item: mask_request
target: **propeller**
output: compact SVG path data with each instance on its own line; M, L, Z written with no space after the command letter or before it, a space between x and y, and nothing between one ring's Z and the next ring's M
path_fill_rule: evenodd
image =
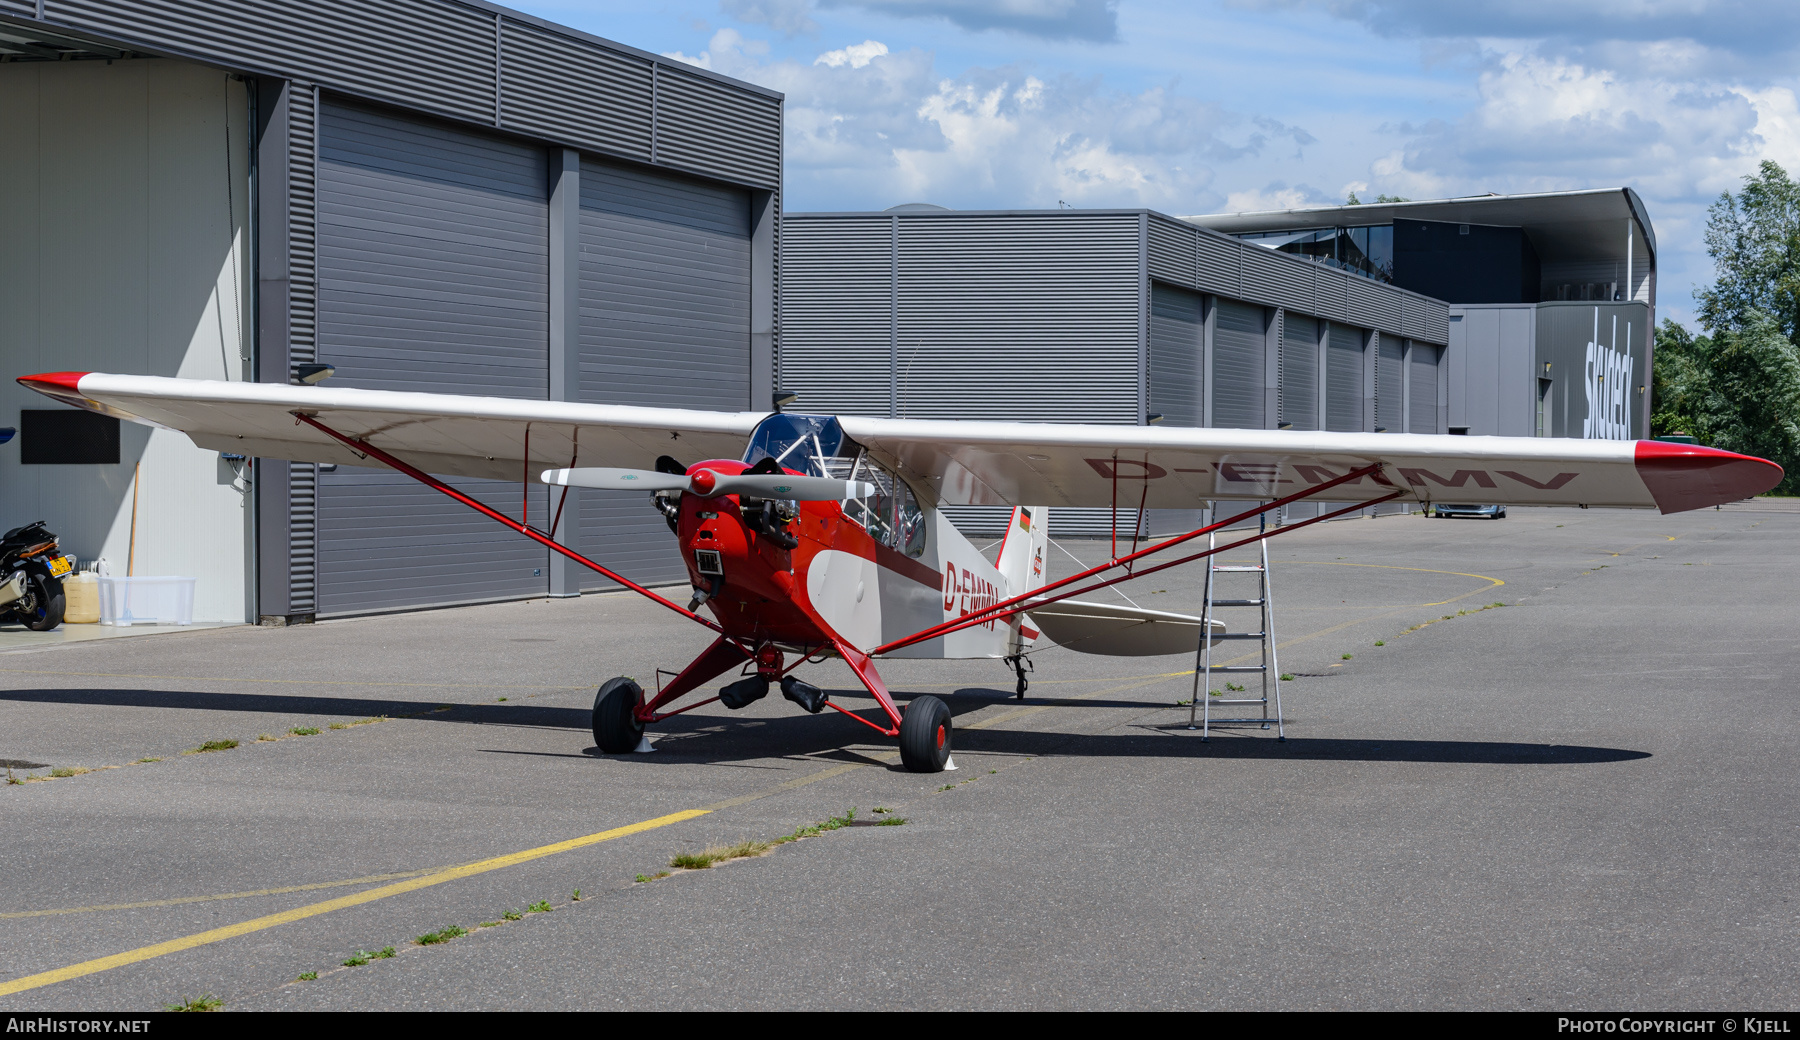
M864 498L876 493L876 486L867 482L785 474L752 474L730 475L702 469L690 475L621 468L592 467L588 468L545 470L540 479L547 484L611 490L680 491L706 497L735 494L754 498L817 501L840 501L852 498Z

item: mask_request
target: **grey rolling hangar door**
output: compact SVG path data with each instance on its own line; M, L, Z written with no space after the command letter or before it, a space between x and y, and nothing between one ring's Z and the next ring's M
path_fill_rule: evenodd
M370 108L327 102L321 110L318 167L319 358L337 367L332 386L544 399L548 390L548 266L547 157L539 147ZM386 469L344 467L318 474L318 614L329 615L526 596L547 589L547 551L422 485ZM457 479L451 485L494 508L516 516L521 504L518 482ZM532 506L536 513L547 499L540 487Z
M549 157L542 146L363 106L329 103L321 111L319 167L320 360L338 367L331 385L546 399L549 392ZM748 405L750 357L750 199L745 191L658 171L585 160L581 163L580 400L740 411ZM545 595L548 589L547 551L443 496L389 471L345 467L318 475L318 614L323 616ZM581 518L573 547L641 582L680 580L684 570L666 525L641 494L572 491L567 509ZM510 516L520 513L520 482L456 479L451 485ZM533 481L529 506L532 523L546 526L556 502ZM646 460L581 459L582 464L652 465Z
M586 160L581 165L581 401L740 412L749 405L751 235L749 194L741 189ZM581 547L640 582L676 582L687 573L674 537L642 492L580 491ZM596 465L653 466L655 459L592 461ZM700 462L672 442L668 453L685 465ZM609 584L597 574L584 573L583 588L603 588Z

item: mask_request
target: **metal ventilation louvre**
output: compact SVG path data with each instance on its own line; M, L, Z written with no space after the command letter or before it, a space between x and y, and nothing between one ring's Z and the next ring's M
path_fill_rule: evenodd
M1433 434L1446 432L1439 423L1438 390L1438 368L1441 352L1438 347L1414 342L1412 349L1409 395L1410 414L1407 432Z
M289 71L339 88L491 124L494 116L495 15L457 4L375 0L260 0L252 14L240 5L176 0L53 0L52 13L60 23L93 29L174 53L219 58L253 68Z
M1402 432L1405 346L1404 340L1393 335L1379 334L1377 340L1376 373L1376 412L1375 425L1394 433Z
M895 256L898 216L834 216L784 220L782 231L782 343L779 388L801 395L792 410L888 417L895 408Z
M915 418L966 417L972 396L978 392L985 417L996 419L1134 423L1139 421L1139 325L1141 281L1137 214L1100 213L1042 216L900 215L899 267L898 392L900 415Z
M1320 317L1338 321L1349 322L1349 285L1355 281L1367 281L1356 276L1317 265L1316 270L1317 283L1315 289L1314 313Z
M656 120L654 161L773 189L781 183L780 163L782 114L779 100L703 81L680 66L662 65L658 68L655 92Z
M1280 397L1281 409L1280 419L1298 430L1319 430L1318 367L1320 323L1314 319L1289 313L1285 318L1282 341Z
M333 381L345 386L542 398L547 389L548 281L547 170L543 149L367 108L328 103L322 111L318 178L319 356L339 369ZM545 551L429 489L386 470L344 467L320 474L318 492L317 609L323 615L519 597L545 591ZM510 514L520 507L520 486L512 482L458 480L458 489ZM533 513L542 511L546 498L541 488L533 492Z
M1359 329L1333 323L1329 328L1327 345L1326 406L1325 429L1334 432L1359 432L1365 429L1364 402L1364 335Z
M1312 308L1310 263L1305 261L1295 262L1291 258L1254 244L1244 246L1242 295L1256 301L1310 312Z
M573 138L583 144L645 162L651 158L652 87L650 62L635 56L615 53L532 27L503 21L505 61L502 66L502 122L507 128L526 130L556 140Z
M1349 279L1346 284L1348 297L1347 308L1347 323L1365 328L1398 332L1399 320L1399 296L1392 290L1366 279Z
M1214 337L1212 391L1214 427L1261 429L1267 427L1265 408L1266 361L1266 318L1264 308L1224 299L1217 302Z
M1232 295L1242 295L1243 252L1247 248L1243 242L1220 235L1202 232L1198 236L1198 287L1204 291Z

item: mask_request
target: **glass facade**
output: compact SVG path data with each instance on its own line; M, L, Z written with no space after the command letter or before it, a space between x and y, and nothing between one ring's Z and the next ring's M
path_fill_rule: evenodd
M1389 224L1357 227L1336 227L1245 233L1236 237L1282 252L1304 257L1385 283L1392 283L1394 275L1393 227Z

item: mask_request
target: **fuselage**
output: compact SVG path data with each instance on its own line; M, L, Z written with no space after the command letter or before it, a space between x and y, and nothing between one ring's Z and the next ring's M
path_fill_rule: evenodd
M731 496L681 495L676 533L693 586L708 593L704 601L726 633L754 645L771 643L799 653L826 646L834 639L864 651L987 606L1011 594L1001 573L935 509L918 509L905 538L878 537L885 529L864 504L821 501L781 503L773 525L762 502ZM977 625L899 650L891 656L921 658L1005 657L1019 621L1002 620ZM735 475L750 467L738 460L709 460L688 468ZM803 471L783 467L782 472L803 476Z

